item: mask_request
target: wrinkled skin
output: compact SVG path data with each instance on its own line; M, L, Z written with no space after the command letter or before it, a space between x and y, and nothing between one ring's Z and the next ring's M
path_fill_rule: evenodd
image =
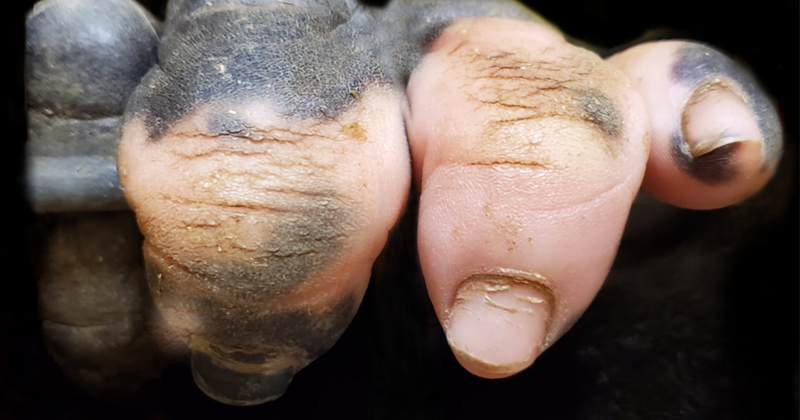
M637 250L637 252L626 253L624 245L618 261L618 269L608 281L605 295L601 294L597 304L590 309L591 312L586 315L593 315L592 317L598 324L593 325L614 325L617 321L610 321L606 324L601 321L604 319L601 302L606 302L606 308L612 313L611 309L618 306L631 307L631 313L636 313L636 306L631 303L624 297L626 293L631 293L631 290L636 290L625 283L628 278L635 279L641 277L641 273L660 272L659 265L651 258L649 258L645 255L659 255L658 249L666 249L670 251L671 256L661 262L662 266L673 268L676 264L669 261L679 261L682 268L674 271L675 278L679 278L687 284L694 285L697 283L704 283L708 288L705 293L710 293L714 295L721 293L720 288L726 291L729 287L733 287L735 296L738 292L739 288L744 286L734 280L733 283L708 281L708 271L701 271L700 267L711 272L725 273L726 259L719 255L718 244L730 242L725 238L735 237L739 241L739 235L730 233L730 227L725 227L727 222L734 223L740 230L734 230L734 232L751 232L754 228L752 223L769 226L770 223L776 223L763 218L755 222L748 218L728 219L724 212L722 216L713 218L707 215L701 216L682 215L687 218L688 222L684 222L691 226L701 226L701 231L707 233L704 235L698 235L695 233L682 235L677 234L673 231L662 234L649 234L642 236L631 235L629 238L629 243L634 245L633 249ZM592 357L602 357L598 355L611 353L618 354L627 352L658 348L661 344L645 341L645 344L636 341L641 338L654 335L646 333L653 330L647 330L646 323L642 326L645 332L641 333L634 332L630 333L621 332L619 338L619 348L611 344L605 344L608 348L597 349L598 342L604 342L604 339L599 339L594 342L596 344L577 344L581 352L572 354L580 354L580 359L592 366ZM676 333L674 339L682 336L681 340L691 340L685 336L700 338L706 336L703 334L704 328L710 329L712 331L718 331L715 327L716 324L703 326L702 322L697 328L696 335L690 333L686 333L679 324L673 324L680 321L685 305L674 303L664 302L665 307L660 311L651 311L650 308L642 308L642 319L652 319L652 312L657 312L661 315L655 317L657 321L650 321L659 326L658 322L662 322L668 325L679 325L674 327L681 331ZM651 288L636 294L640 298L649 296L662 294L671 297L681 302L681 296L687 296L690 302L695 298L690 297L699 292L690 292L689 289L682 289L680 285L685 283L673 283L667 282L670 286L666 286L651 285ZM716 314L715 305L719 305L719 301L712 298L711 299L696 303L696 306L688 305L693 308L691 311L699 314L697 320L707 319L704 314L704 310ZM689 391L683 391L687 394L676 393L676 399L669 402L663 403L667 406L672 407L673 402L678 400L689 401L695 401L696 406L689 404L697 410L701 410L707 402L699 401L699 397L693 394ZM721 361L713 356L707 360L705 366L700 361L700 367L696 374L700 375L704 368L702 366L711 369L724 369L728 366L724 355ZM654 351L654 357L661 357L662 363L666 363L671 366L679 366L683 356L678 351L677 356L671 353L658 355L659 351ZM607 332L609 328L586 326L581 328L579 323L575 330L579 335L582 331L583 336L590 337ZM664 386L669 388L671 384L680 382L683 380L690 380L693 374L691 369L684 369L680 371L685 373L687 377L683 379L677 378L672 381L666 377L661 383ZM780 210L784 205L782 200L774 201L771 202L766 199L762 198L760 203L771 203L765 205L777 210L778 216L772 216L780 218L780 214L787 210ZM693 246L698 246L702 249L709 249L708 253L704 254L705 253L694 251L690 254L697 259L699 263L692 263L690 259L680 253L685 252L687 248L692 249ZM741 255L740 252L746 252L748 249L746 245L741 245L723 252L727 258L734 258L728 253L733 251L733 255ZM646 254L639 250L642 242L648 244L656 249L654 254ZM609 371L607 366L605 370L600 372L595 380L601 383L607 383L608 379L602 378L609 376ZM681 270L685 270L685 273L697 273L699 272L707 274L695 274L700 276L696 283L689 280L692 278L687 275L681 275ZM716 341L712 338L712 343L708 344L711 348L716 347L721 342L727 342L727 335L723 334L719 337L721 341ZM621 396L617 395L620 401L626 401L626 398L633 398L632 396L637 394L633 391L628 391L628 393L623 392ZM636 383L646 379L637 379L636 375L619 379L625 382ZM493 385L507 389L519 386L519 382L508 382L504 385ZM386 291L385 286L380 286L373 291L379 298L382 293L392 293ZM779 254L772 254L769 258L773 261L780 262L782 259ZM561 366L561 373L557 372L552 373L557 377L563 375L565 365L556 363L557 366ZM611 385L611 389L618 393L620 389L626 389L617 383L617 386ZM714 270L715 264L708 265L708 261L716 261L721 271ZM729 233L721 236L711 234L720 231L728 231ZM608 413L617 413L612 410L618 410L627 411L623 408L610 408ZM547 362L548 358L542 358L536 365L538 366ZM711 274L711 278L716 278L723 279L726 277L720 273L718 278ZM527 373L534 377L530 380L536 381L536 373ZM533 369L539 369L539 372L543 371L547 372L547 368L542 367ZM696 367L697 360L695 358L690 365ZM636 413L635 408L631 408L627 413ZM755 210L766 204L760 204L753 207ZM551 356L557 362L560 356ZM649 377L650 376L640 371L640 375ZM704 389L700 384L698 394ZM545 395L549 392L555 392L551 389L546 392L542 391ZM780 187L776 187L778 191L777 195L780 196ZM672 223L676 223L680 218L673 219ZM690 343L686 344L691 349L694 345ZM611 383L614 384L613 374L611 374ZM666 300L661 298L657 298L658 302ZM679 365L668 362L668 360L672 360ZM721 392L714 395L728 395ZM380 327L380 331L386 331L384 327ZM388 270L388 272L399 272L396 270ZM669 341L672 336L663 339ZM404 342L405 338L400 338L400 342ZM387 344L388 347L395 347L391 344ZM661 245L653 246L653 242ZM650 328L660 328L657 325ZM564 340L570 340L568 335ZM656 372L661 372L655 366ZM653 373L653 375L664 375L657 373ZM520 381L523 379L516 379L512 381ZM499 387L497 392L503 392ZM702 258L706 254L709 258ZM408 276L414 276L410 273L407 273ZM340 375L347 376L346 372ZM384 309L379 309L379 311L387 311ZM576 373L577 377L583 375ZM402 384L404 382L400 381L396 383ZM723 217L723 222L718 220ZM698 397L698 402L693 399ZM715 220L713 223L708 220ZM746 220L750 222L742 223ZM734 275L734 279L739 278ZM618 292L615 296L614 291ZM748 323L753 321L746 320ZM742 319L734 317L733 319ZM713 391L717 389L712 387ZM383 285L388 283L382 282ZM692 321L687 322L694 324ZM747 272L746 268L743 272ZM625 293L621 293L624 289ZM552 367L549 369L557 369ZM399 264L395 261L394 264ZM391 262L386 264L392 264ZM401 386L396 384L395 386ZM677 359L672 358L677 357Z

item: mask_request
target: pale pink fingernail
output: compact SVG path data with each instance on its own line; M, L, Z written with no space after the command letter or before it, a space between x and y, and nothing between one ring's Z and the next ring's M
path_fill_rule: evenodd
M751 141L762 142L761 132L750 108L738 94L722 85L710 83L707 87L698 90L684 111L683 120L684 137L688 147L693 156L697 157L708 153L725 145L741 141Z
M462 283L457 292L454 304L444 325L448 341L453 351L467 369L482 376L497 377L508 376L527 368L538 357L547 334L553 303L552 293L541 283L527 279L498 275L477 275L469 278Z

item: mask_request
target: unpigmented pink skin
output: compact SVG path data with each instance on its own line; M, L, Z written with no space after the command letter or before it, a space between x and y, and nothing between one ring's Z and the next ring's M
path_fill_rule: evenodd
M412 76L408 88L410 107L407 123L416 179L421 187L418 240L420 259L431 299L445 329L459 284L474 274L495 274L537 279L551 290L556 299L542 351L561 335L591 302L609 271L633 199L643 177L648 148L647 121L639 95L631 89L625 76L592 54L568 45L559 34L544 26L516 21L477 19L459 21L444 32ZM623 123L621 132L614 139L578 116L537 111L549 105L538 96L544 89L520 95L518 80L531 84L542 78L557 91L563 85L564 103L568 108L571 94L582 90L601 92L615 104ZM458 357L468 370L483 377L509 376L509 371L499 375L491 366L494 361L468 362ZM480 92L495 89L505 106L491 106L498 98L483 99ZM495 73L499 78L476 74L488 66L515 73ZM532 109L533 117L520 118L520 107ZM509 119L516 121L492 125L494 121ZM557 92L546 100L558 99Z

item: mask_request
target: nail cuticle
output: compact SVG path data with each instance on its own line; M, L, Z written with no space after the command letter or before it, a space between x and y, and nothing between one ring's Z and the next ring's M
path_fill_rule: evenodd
M740 89L736 85L732 80L724 77L715 76L713 77L709 77L699 82L684 106L684 109L693 103L699 101L706 93L717 90L721 90L729 92L736 96L746 105L751 108L747 95Z
M724 131L715 137L697 142L692 142L688 140L686 130L689 125L690 112L687 112L693 105L698 104L704 100L708 99L707 95L716 92L728 93L732 95L744 105L752 113L754 110L749 102L746 94L736 87L734 83L725 78L715 77L705 81L698 87L694 91L690 97L682 107L682 111L680 124L681 130L681 136L689 152L694 158L712 152L722 146L740 141L757 141L761 142L761 139L749 138L745 136L729 135L725 135Z

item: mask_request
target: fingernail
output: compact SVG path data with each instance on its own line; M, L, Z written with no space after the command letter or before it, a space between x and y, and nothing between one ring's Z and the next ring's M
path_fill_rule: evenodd
M528 367L539 355L546 336L553 305L552 293L543 283L521 278L498 275L476 275L465 280L458 289L454 304L445 323L445 330L449 344L456 356L467 369L481 376L500 377L512 375Z
M248 365L241 363L235 363L239 369L233 369L222 361L204 352L193 350L191 356L191 366L194 379L199 388L210 397L225 404L244 406L255 405L275 400L285 393L294 375L294 370L288 367L274 372L264 373L260 365Z
M712 82L696 92L685 108L682 121L684 138L692 155L696 157L709 153L727 144L743 141L754 141L761 142L761 134L757 123L749 107L740 96L718 83Z
M740 94L719 79L715 79L697 89L684 109L681 129L682 135L673 139L673 155L681 167L693 177L705 183L714 184L724 183L734 178L737 174L760 170L763 164L762 145L762 135L755 117L751 109Z

